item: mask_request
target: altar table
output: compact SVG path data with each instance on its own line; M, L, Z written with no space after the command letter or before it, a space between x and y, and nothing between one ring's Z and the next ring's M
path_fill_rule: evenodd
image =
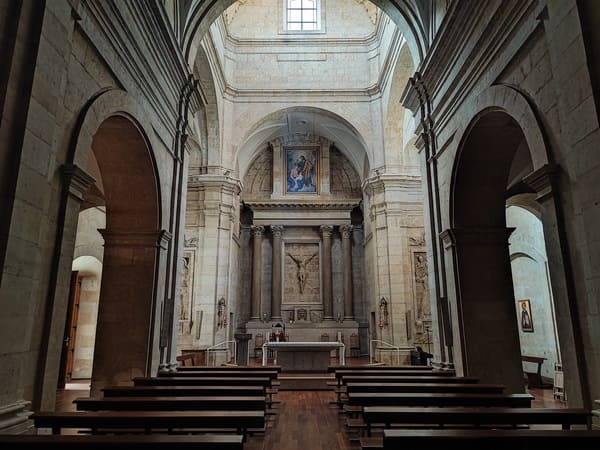
M345 345L340 342L268 342L263 345L263 356L262 365L267 366L267 360L268 350L276 351L276 356L277 364L281 366L281 371L321 371L326 372L330 362L330 351L339 349L339 365L345 365Z

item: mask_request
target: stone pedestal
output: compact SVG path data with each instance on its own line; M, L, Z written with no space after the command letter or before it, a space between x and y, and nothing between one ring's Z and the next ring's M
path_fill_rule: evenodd
M249 365L249 343L252 338L252 334L248 333L235 333L234 336L236 343L236 359L238 365Z

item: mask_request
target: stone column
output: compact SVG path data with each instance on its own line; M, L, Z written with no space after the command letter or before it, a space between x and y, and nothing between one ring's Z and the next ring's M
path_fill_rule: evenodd
M353 301L352 265L352 250L351 241L353 226L351 225L343 225L339 227L342 237L343 278L344 313L344 320L354 320Z
M262 254L261 255L262 243L262 239L264 231L264 226L252 226L253 236L254 234L253 253L252 280L251 315L251 320L260 320L261 302Z
M323 249L322 274L322 282L323 292L322 294L323 302L324 320L333 320L333 304L332 281L332 275L331 238L333 230L333 226L329 225L323 225L319 227L322 234Z
M155 287L156 282L155 275L157 259L164 252L169 236L164 230L151 231L121 230L99 230L104 239L104 255L101 286L101 294L98 310L97 326L91 384L91 393L100 395L102 387L127 383L135 376L149 376L153 368L148 364L153 358L152 353L158 351L159 320L160 316ZM114 357L117 348L119 357ZM125 345L123 337L127 336ZM164 314L170 314L167 310Z
M282 253L281 251L283 226L279 225L271 225L271 229L273 237L272 248L272 290L271 297L272 301L271 308L271 320L281 320L281 294L282 270L281 257Z

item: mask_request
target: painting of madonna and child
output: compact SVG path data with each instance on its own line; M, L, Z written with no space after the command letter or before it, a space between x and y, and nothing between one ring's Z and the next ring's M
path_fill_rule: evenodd
M287 193L317 193L317 187L318 183L317 176L317 160L318 150L314 149L299 148L288 148L285 153L286 159Z

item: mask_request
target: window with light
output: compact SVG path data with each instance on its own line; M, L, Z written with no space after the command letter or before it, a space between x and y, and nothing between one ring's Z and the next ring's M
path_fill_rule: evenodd
M286 0L286 27L287 31L316 31L320 30L320 7L319 0Z

